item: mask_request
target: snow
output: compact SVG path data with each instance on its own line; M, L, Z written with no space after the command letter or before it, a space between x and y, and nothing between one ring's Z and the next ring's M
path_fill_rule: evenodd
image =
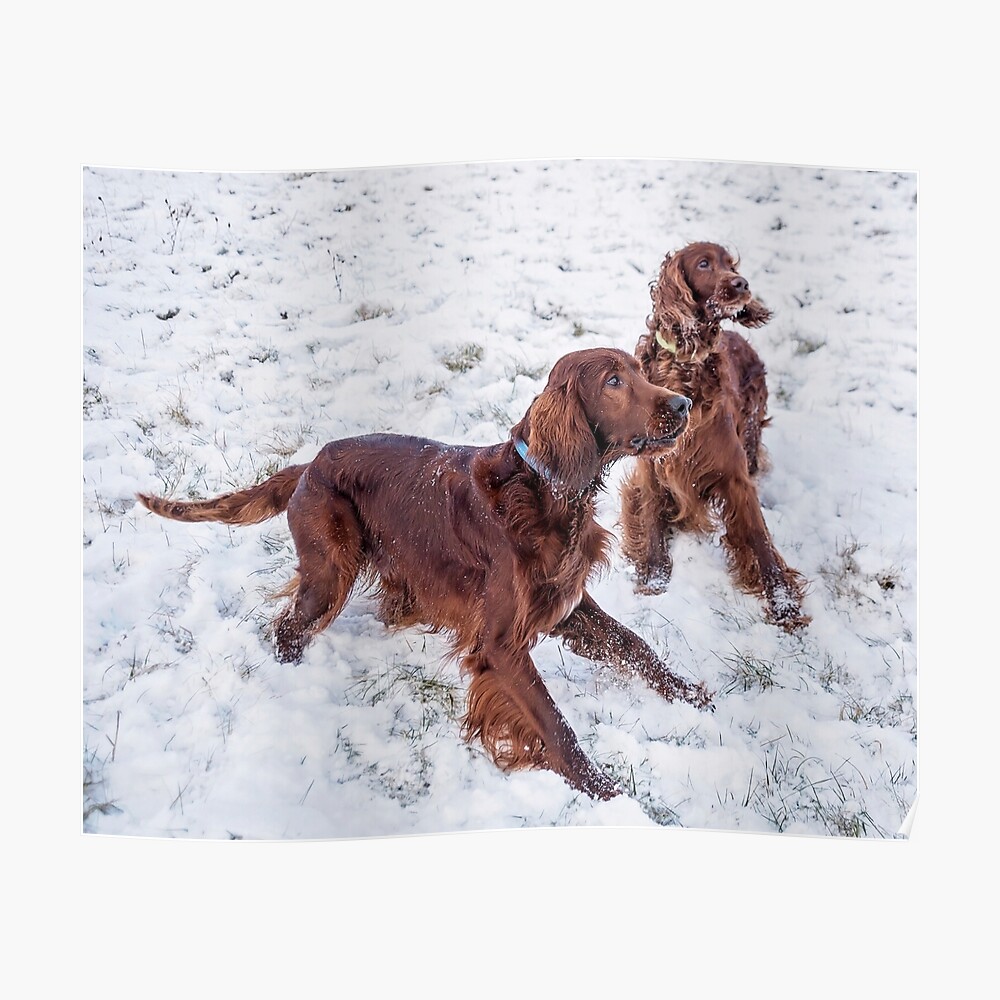
M975 996L990 975L991 929L978 904L997 882L990 837L998 813L989 788L995 738L987 717L997 701L988 509L995 337L978 293L993 253L992 131L981 126L992 83L991 34L966 30L975 17L922 18L896 4L823 10L821 22L768 9L619 5L609 12L533 5L469 15L431 6L341 5L325 20L250 4L239 10L182 4L170 10L66 9L67 30L54 30L48 9L17 9L8 60L7 255L7 434L8 588L14 595L7 683L6 896L11 923L5 982L63 991L68 967L81 997L126 988L150 997L238 990L247 996L312 995L327 987L364 996L390 995L430 982L442 996L509 994L526 971L533 990L594 997L691 989L700 995L770 997L777 986L814 998L838 996L846 979L872 993L912 993L917 986ZM580 156L668 157L920 170L920 221L920 795L910 839L778 836L651 825L548 827L467 833L271 843L81 834L81 618L81 535L74 514L80 479L81 163L177 169L277 170ZM630 339L646 302L644 286L628 310ZM757 234L742 247L755 280ZM757 282L766 302L778 292Z
M175 838L300 840L573 826L692 829L880 839L902 836L917 790L917 187L914 173L699 161L584 159L244 174L83 169L83 632L84 831L96 834ZM627 786L627 796L593 803L550 772L502 773L458 732L465 688L440 636L385 632L360 593L295 666L277 663L263 630L275 607L266 597L289 577L295 560L284 517L250 528L163 522L134 503L136 491L205 497L254 482L288 463L308 461L327 440L376 431L414 433L451 443L485 444L505 439L562 353L597 345L633 349L649 307L648 287L665 252L698 238L736 248L754 292L776 313L770 324L748 334L768 366L772 423L763 436L773 467L759 482L765 514L779 551L810 580L808 630L790 637L764 622L758 602L734 591L717 540L676 539L673 577L664 595L639 596L621 554L591 589L599 604L650 642L678 671L717 692L714 713L663 702L639 683L621 683L547 639L534 652L539 671L589 756ZM623 462L614 468L598 510L602 524L614 531Z

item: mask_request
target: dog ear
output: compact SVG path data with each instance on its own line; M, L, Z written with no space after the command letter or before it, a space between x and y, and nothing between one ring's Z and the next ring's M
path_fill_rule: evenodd
M651 286L651 297L653 305L653 312L646 322L651 333L659 329L668 330L673 327L684 329L688 328L694 323L697 310L694 296L682 271L679 254L669 253L665 258L661 266L658 278Z
M760 300L753 298L732 320L747 328L757 328L766 324L772 317L772 313Z
M524 419L515 429L527 443L529 456L543 476L549 479L558 492L570 495L582 492L596 480L601 470L600 456L594 434L588 422L575 384L571 381L546 388L532 403ZM527 435L520 430L526 423Z

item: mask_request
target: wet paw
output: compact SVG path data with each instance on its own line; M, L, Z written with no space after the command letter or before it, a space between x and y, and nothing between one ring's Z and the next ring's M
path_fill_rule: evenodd
M637 574L634 589L635 593L642 595L656 595L665 593L668 588L671 575L671 566Z
M712 702L713 695L708 689L704 683L701 682L696 685L688 685L689 689L688 695L685 700L698 708L714 711L714 706Z
M595 769L584 779L582 790L591 797L605 801L622 794L622 789L606 775Z
M778 584L767 596L767 617L769 621L787 632L792 633L806 627L811 621L811 617L802 612L801 603L801 598L797 590L785 584Z

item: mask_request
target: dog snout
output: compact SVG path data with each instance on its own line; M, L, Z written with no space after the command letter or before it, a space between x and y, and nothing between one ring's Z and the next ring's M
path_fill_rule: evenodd
M670 410L679 417L685 417L689 414L693 404L691 399L682 395L676 395L671 398L668 405Z
M747 280L743 277L739 275L734 275L730 280L730 286L733 291L739 294L743 294L749 292L749 285Z

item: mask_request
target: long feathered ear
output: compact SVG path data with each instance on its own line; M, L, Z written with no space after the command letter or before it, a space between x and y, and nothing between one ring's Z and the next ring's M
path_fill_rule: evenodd
M657 281L651 286L652 314L647 321L647 325L651 332L673 328L686 329L696 322L696 305L694 297L681 270L679 254L668 254L662 263Z
M526 441L530 458L543 477L549 479L557 491L570 495L582 492L596 480L601 470L601 463L596 440L587 420L575 386L570 383L547 387L533 402L524 418L514 431Z
M772 313L760 300L753 298L738 314L733 317L734 321L747 328L757 328L767 323L772 317Z

